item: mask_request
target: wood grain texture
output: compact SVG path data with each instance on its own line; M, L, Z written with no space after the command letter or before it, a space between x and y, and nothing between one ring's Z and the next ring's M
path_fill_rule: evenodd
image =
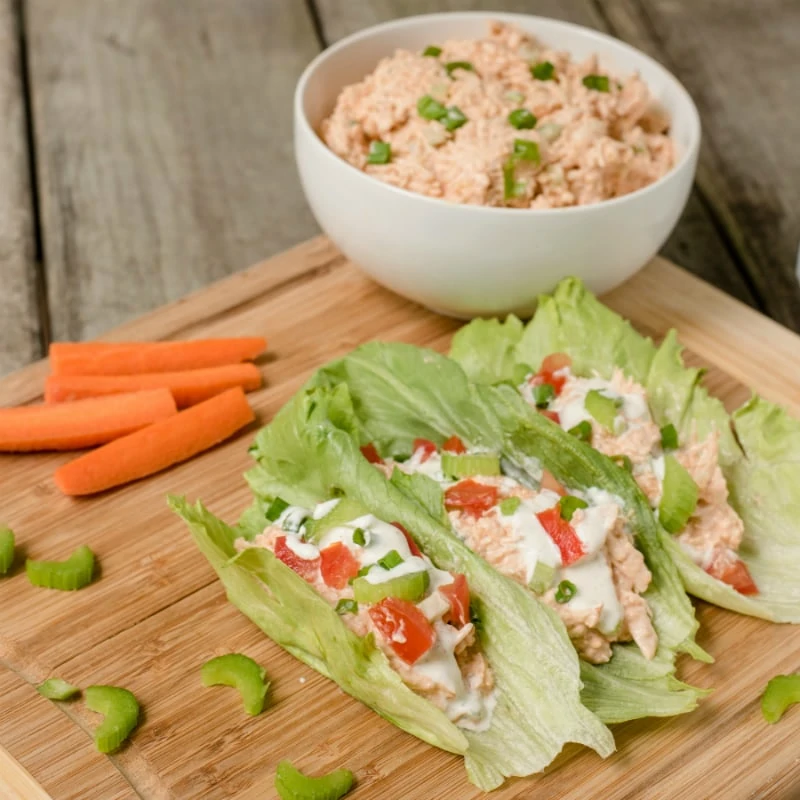
M0 321L0 375L29 363L42 355L37 294L33 217L33 205L30 182L21 51L19 22L15 0L0 0Z
M373 0L369 3L346 0L315 0L325 41L331 43L362 28L398 17L440 11L488 11L526 13L556 18L604 31L628 40L639 35L635 28L621 32L609 24L605 8L608 3L591 0L440 0ZM690 271L750 305L761 307L760 299L751 289L728 250L709 211L707 204L695 189L675 230L663 247L662 254L680 264Z
M74 4L53 0L29 0L27 10L31 75L40 171L41 204L53 334L55 339L79 339L95 336L114 325L250 264L317 231L301 195L292 157L291 99L296 78L319 47L302 2L246 0L181 2L177 0L85 0Z
M102 798L274 798L273 780L276 761L287 756L303 769L319 773L344 764L356 772L359 783L352 798L475 800L482 795L467 783L460 760L427 746L391 726L273 644L225 599L223 590L184 527L167 509L163 498L169 491L202 498L215 513L232 521L249 501L243 475L253 428L217 449L155 477L93 499L73 501L54 492L52 471L69 456L0 456L0 475L6 488L3 515L17 532L21 548L31 556L61 558L77 545L90 544L101 562L101 580L72 595L30 587L19 568L0 583L0 742L55 800ZM615 727L618 752L604 763L590 752L571 746L542 777L513 781L491 796L506 800L534 797L627 800L757 797L784 800L800 793L800 769L792 742L800 733L800 714L791 711L779 726L765 726L758 710L759 694L769 676L794 670L800 658L800 627L774 626L700 604L700 644L718 658L712 666L684 663L683 678L717 690L691 715L669 720L646 720ZM143 339L254 334L269 336L272 356L261 363L266 387L249 396L262 424L268 421L315 367L361 343L376 338L407 341L445 350L458 323L435 315L378 287L351 267L324 238L315 240L112 332L107 339ZM646 332L660 338L671 325L678 326L692 362L709 366L707 385L730 406L746 400L749 384L800 413L799 337L663 260L659 260L604 299ZM32 686L54 674L81 686L102 681L131 688L143 704L144 720L128 746L109 759L94 752L88 734L96 719L78 703L55 705L36 694ZM263 664L273 682L268 710L257 718L246 717L233 690L201 688L198 668L210 656L232 651L246 652ZM44 365L33 365L0 382L0 390L25 402L40 394Z

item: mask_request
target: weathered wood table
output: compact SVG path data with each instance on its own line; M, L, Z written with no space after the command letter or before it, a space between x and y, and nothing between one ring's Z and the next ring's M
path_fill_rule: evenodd
M608 31L655 56L683 81L700 107L705 137L696 188L677 230L664 248L665 255L786 325L800 331L800 294L795 273L800 225L800 121L796 75L800 69L800 3L793 0L500 0L71 0L0 0L0 375L42 356L50 339L84 339L315 234L316 225L304 201L293 164L290 104L294 84L302 68L322 47L358 29L397 16L431 11L494 7L558 17Z

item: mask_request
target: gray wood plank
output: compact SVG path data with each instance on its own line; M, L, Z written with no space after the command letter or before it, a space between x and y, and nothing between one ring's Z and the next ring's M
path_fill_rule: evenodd
M318 231L300 192L292 155L291 97L297 76L319 48L305 5L293 0L196 0L190 3L172 0L28 0L27 16L44 243L54 339L88 339L129 318L247 266Z
M800 118L797 105L800 98L796 77L800 69L800 4L795 0L705 0L701 2L666 0L600 0L600 7L619 36L656 56L683 82L698 104L705 132L697 183L756 295L770 317L800 331L800 290L795 272L800 236Z
M620 35L625 38L642 36L635 30L626 29L622 34L610 28L604 11L607 4L588 0L505 0L490 2L479 0L373 0L369 3L349 0L316 0L324 38L328 44L364 27L397 17L439 11L473 10L506 11L535 14L562 19ZM675 231L661 251L664 255L745 302L760 307L761 303L739 271L709 212L707 204L695 190Z
M20 33L15 3L11 0L0 0L0 376L41 356L40 325L37 299L33 215L26 133L26 116L21 69Z

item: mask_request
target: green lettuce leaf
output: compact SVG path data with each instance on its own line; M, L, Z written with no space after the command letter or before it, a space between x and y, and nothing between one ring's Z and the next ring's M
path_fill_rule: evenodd
M234 545L238 532L211 514L199 502L193 506L182 497L171 496L168 501L171 507L188 525L195 542L213 567L226 589L228 599L278 644L302 661L339 684L341 688L399 727L433 745L461 755L469 748L466 737L438 708L407 688L370 637L359 637L347 628L339 616L311 586L264 548L249 548L238 553Z
M422 489L420 502L411 502L408 496L360 455L355 413L344 413L350 397L347 386L339 385L299 393L256 438L255 454L259 464L246 475L254 492L263 498L279 495L291 502L316 502L331 496L335 490L356 501L384 520L400 522L438 567L467 575L473 607L480 620L479 633L481 645L492 668L498 697L490 728L483 732L464 731L469 744L465 757L469 778L483 789L495 788L506 776L532 774L549 764L566 742L580 742L607 756L613 749L613 739L607 728L580 702L580 672L576 654L558 617L517 584L500 576L448 531L432 512L433 494ZM394 430L387 439L392 442L408 439Z
M575 488L600 487L622 499L654 579L647 594L661 646L654 661L647 662L634 644L617 648L627 652L622 672L609 665L581 665L586 685L582 697L588 707L601 710L603 720L609 722L645 716L668 715L692 710L701 692L674 679L676 652L683 651L705 661L709 657L693 642L698 623L674 565L664 550L659 530L644 497L629 474L531 409L511 386L488 387L471 384L458 364L432 351L401 344L370 343L319 371L312 381L317 385L348 385L364 441L373 441L382 453L393 453L398 442L409 443L419 436L441 443L455 433L468 445L500 452L505 470L531 484L539 479L542 464L564 483ZM608 678L585 679L595 671L608 672ZM461 541L449 526L446 534L451 541ZM420 500L420 506L429 507L430 500Z
M719 436L720 464L730 492L730 502L746 524L740 553L759 588L759 595L747 597L707 574L686 555L676 541L662 533L664 544L678 568L685 586L693 595L733 611L782 622L800 622L800 583L793 568L800 564L800 526L797 522L795 461L800 460L800 423L781 409L756 397L730 416L719 399L710 396L701 383L703 371L684 364L676 333L671 330L658 348L587 291L580 282L570 278L559 285L551 297L542 298L535 316L514 345L508 346L500 369L490 372L487 362L498 349L497 341L480 342L484 335L497 336L503 325L467 326L456 337L465 343L453 352L474 380L498 382L510 379L516 363L525 363L537 367L547 353L561 351L571 354L577 374L610 376L615 367L645 386L652 414L658 425L674 424L682 440L694 435L701 439L714 432ZM472 352L466 359L467 345Z

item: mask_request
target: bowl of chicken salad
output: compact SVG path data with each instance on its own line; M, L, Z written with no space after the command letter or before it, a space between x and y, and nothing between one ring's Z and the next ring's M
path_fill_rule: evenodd
M537 297L569 274L580 278L595 292L609 291L643 267L669 236L685 206L695 173L700 141L700 123L695 105L679 81L652 58L611 37L573 24L528 15L469 12L415 16L372 27L340 41L313 60L301 77L295 95L295 153L303 189L321 228L346 255L379 283L436 311L461 318L510 312L529 317Z

